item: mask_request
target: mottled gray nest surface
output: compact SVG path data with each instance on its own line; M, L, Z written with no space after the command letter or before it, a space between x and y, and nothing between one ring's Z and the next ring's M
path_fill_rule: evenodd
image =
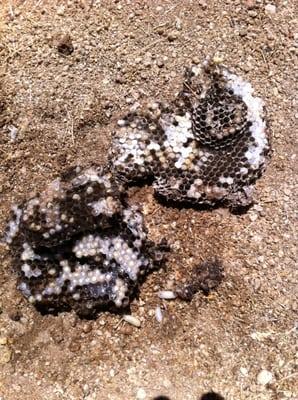
M14 266L20 276L18 287L26 298L43 310L52 312L73 308L81 315L92 315L101 308L118 309L127 307L130 301L144 275L154 267L154 263L163 259L162 246L157 247L147 239L147 233L141 212L135 207L126 205L121 184L115 185L110 174L94 167L82 171L79 167L64 177L56 179L39 195L30 199L21 206L13 208L13 218L9 224L6 241L11 244L13 256L15 261Z
M250 84L212 60L204 62L201 67L195 66L187 70L183 89L171 104L154 103L147 113L138 112L130 114L124 119L118 122L119 126L114 142L111 166L125 182L132 182L138 179L151 178L156 193L174 202L187 202L191 204L206 204L213 205L221 201L233 207L246 206L252 204L252 195L255 183L265 169L270 151L270 147L262 100L252 95L253 90Z

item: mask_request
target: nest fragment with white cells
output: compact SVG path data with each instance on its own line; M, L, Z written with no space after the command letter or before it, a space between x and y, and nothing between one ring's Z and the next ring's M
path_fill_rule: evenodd
M187 69L182 90L170 104L156 103L147 111L130 113L118 122L118 127L114 135L106 167L83 168L78 167L51 182L40 194L12 208L12 218L8 225L5 238L11 249L15 271L18 275L18 288L31 303L48 312L73 309L83 315L93 315L101 309L120 310L128 306L146 275L155 267L164 262L167 246L163 243L155 244L149 240L140 207L128 205L126 197L127 187L140 180L150 180L157 195L164 197L168 201L182 203L214 205L219 202L232 207L251 205L255 183L265 170L271 151L269 137L262 99L253 96L252 85L216 62L210 61Z
M114 138L110 159L116 176L120 177L124 183L131 183L140 179L151 179L156 193L171 201L195 204L213 205L220 202L233 207L245 207L252 203L252 197L255 182L262 174L265 169L270 151L270 146L264 112L263 101L258 97L254 97L252 85L222 66L211 62L206 62L201 67L195 66L187 70L183 89L171 104L154 103L147 113L138 112L129 114L123 119L118 121L119 127Z

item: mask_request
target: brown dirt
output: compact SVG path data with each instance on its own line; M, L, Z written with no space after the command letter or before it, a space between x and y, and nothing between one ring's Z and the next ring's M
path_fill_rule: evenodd
M0 192L1 198L0 227L4 228L11 204L42 188L65 168L75 164L104 163L115 123L136 101L143 103L159 98L170 99L180 86L184 67L215 53L223 57L228 66L252 82L257 92L266 102L273 137L274 155L269 168L257 186L256 205L244 215L234 215L223 209L210 211L180 210L162 205L154 199L151 188L134 189L131 200L142 204L151 236L156 241L165 236L173 247L166 268L152 274L142 287L140 297L132 303L132 313L142 321L142 327L138 329L124 323L119 316L105 313L93 321L81 321L70 312L56 316L41 316L16 290L16 281L5 245L1 247L0 294L0 400L55 399L151 399L161 394L173 400L199 400L204 393L214 390L227 399L297 399L298 350L297 345L297 296L296 242L294 225L297 191L295 141L295 127L298 118L295 97L295 61L297 57L297 39L294 1L276 1L276 12L272 14L261 0L177 1L138 0L6 1L0 3L0 89ZM206 258L216 255L224 260L226 278L218 290L207 297L198 293L190 304L179 301L163 302L157 298L157 291L187 279L191 268ZM263 368L274 374L271 382L265 386L257 383L257 375ZM154 312L156 305L164 307L163 323L156 322Z

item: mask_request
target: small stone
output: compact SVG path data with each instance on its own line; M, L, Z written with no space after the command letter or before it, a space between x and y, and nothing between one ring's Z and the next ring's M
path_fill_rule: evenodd
M60 6L59 8L58 6L57 13L59 16L63 16L65 12L65 7L64 6Z
M257 17L258 14L257 11L253 10L249 10L248 13L249 16L253 18Z
M249 10L254 9L256 6L256 1L254 0L246 0L244 3L245 7Z
M163 382L163 386L167 389L169 389L173 386L171 381L168 379L164 379Z
M157 306L155 311L155 315L156 319L159 323L161 323L163 319L163 316L161 308L158 306Z
M164 65L164 60L162 58L158 58L156 62L156 65L160 68L162 68Z
M257 383L264 386L271 382L273 378L273 374L270 371L266 370L261 370L257 376Z
M75 352L74 353L79 351L81 347L79 343L73 342L72 341L69 345L69 349L71 352Z
M170 290L163 290L159 292L158 295L160 299L169 300L175 299L177 297L176 293Z
M84 333L87 333L91 332L92 328L92 325L89 323L85 323L82 328L82 329Z
M82 389L85 396L88 396L90 393L90 389L88 385L89 384L85 384Z
M54 342L58 344L62 342L63 342L64 338L65 338L62 332L57 330L53 330L52 333L52 338Z
M179 36L178 32L172 31L174 32L170 32L168 35L168 40L171 42L175 41L178 37Z
M251 214L250 213L249 217L251 221L251 222L255 222L258 218L258 215L255 213Z
M123 318L124 321L138 328L141 326L141 321L137 318L131 315L124 315Z
M177 17L176 20L175 27L177 30L181 30L182 28L182 23L181 19Z
M284 391L283 392L284 398L295 400L296 400L296 396L294 399L293 394L291 391L286 390Z
M276 6L272 4L267 4L265 7L265 12L268 14L275 14L276 12Z
M6 343L8 342L7 337L0 337L0 346L8 344Z
M156 31L159 35L163 35L165 32L164 33L164 28L162 27L158 27L156 30Z
M11 360L12 352L7 345L7 338L5 337L1 338L0 339L0 366L1 364L5 364L7 363Z
M198 3L200 7L204 10L206 10L207 6L207 2L204 0L199 0Z
M241 367L240 370L241 375L246 376L248 375L248 371L247 368L243 367Z
M124 84L125 83L125 79L123 75L117 75L115 79L115 82L120 84Z
M119 332L124 335L129 336L133 334L133 327L131 325L127 325L127 323L125 326L121 327L121 330L120 328Z
M143 63L146 68L147 68L151 67L152 63L152 62L151 58L146 58L148 59L145 59Z
M72 42L72 40L69 34L64 34L66 35L58 35L54 38L57 49L60 54L67 56L73 53L74 49Z
M138 400L142 400L146 399L146 392L143 388L139 388L137 392L136 399Z
M20 321L22 317L22 313L19 311L15 310L11 312L8 315L11 320L16 322Z
M240 37L244 37L247 36L247 30L243 28L239 30L239 35Z

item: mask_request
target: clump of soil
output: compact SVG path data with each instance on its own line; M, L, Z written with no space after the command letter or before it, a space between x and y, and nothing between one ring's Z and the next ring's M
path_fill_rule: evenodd
M177 288L176 292L179 298L186 301L191 301L196 293L201 290L205 295L209 295L210 291L216 289L222 281L224 277L224 270L222 262L219 259L215 258L213 259L204 261L203 263L193 269L189 282L184 285Z

